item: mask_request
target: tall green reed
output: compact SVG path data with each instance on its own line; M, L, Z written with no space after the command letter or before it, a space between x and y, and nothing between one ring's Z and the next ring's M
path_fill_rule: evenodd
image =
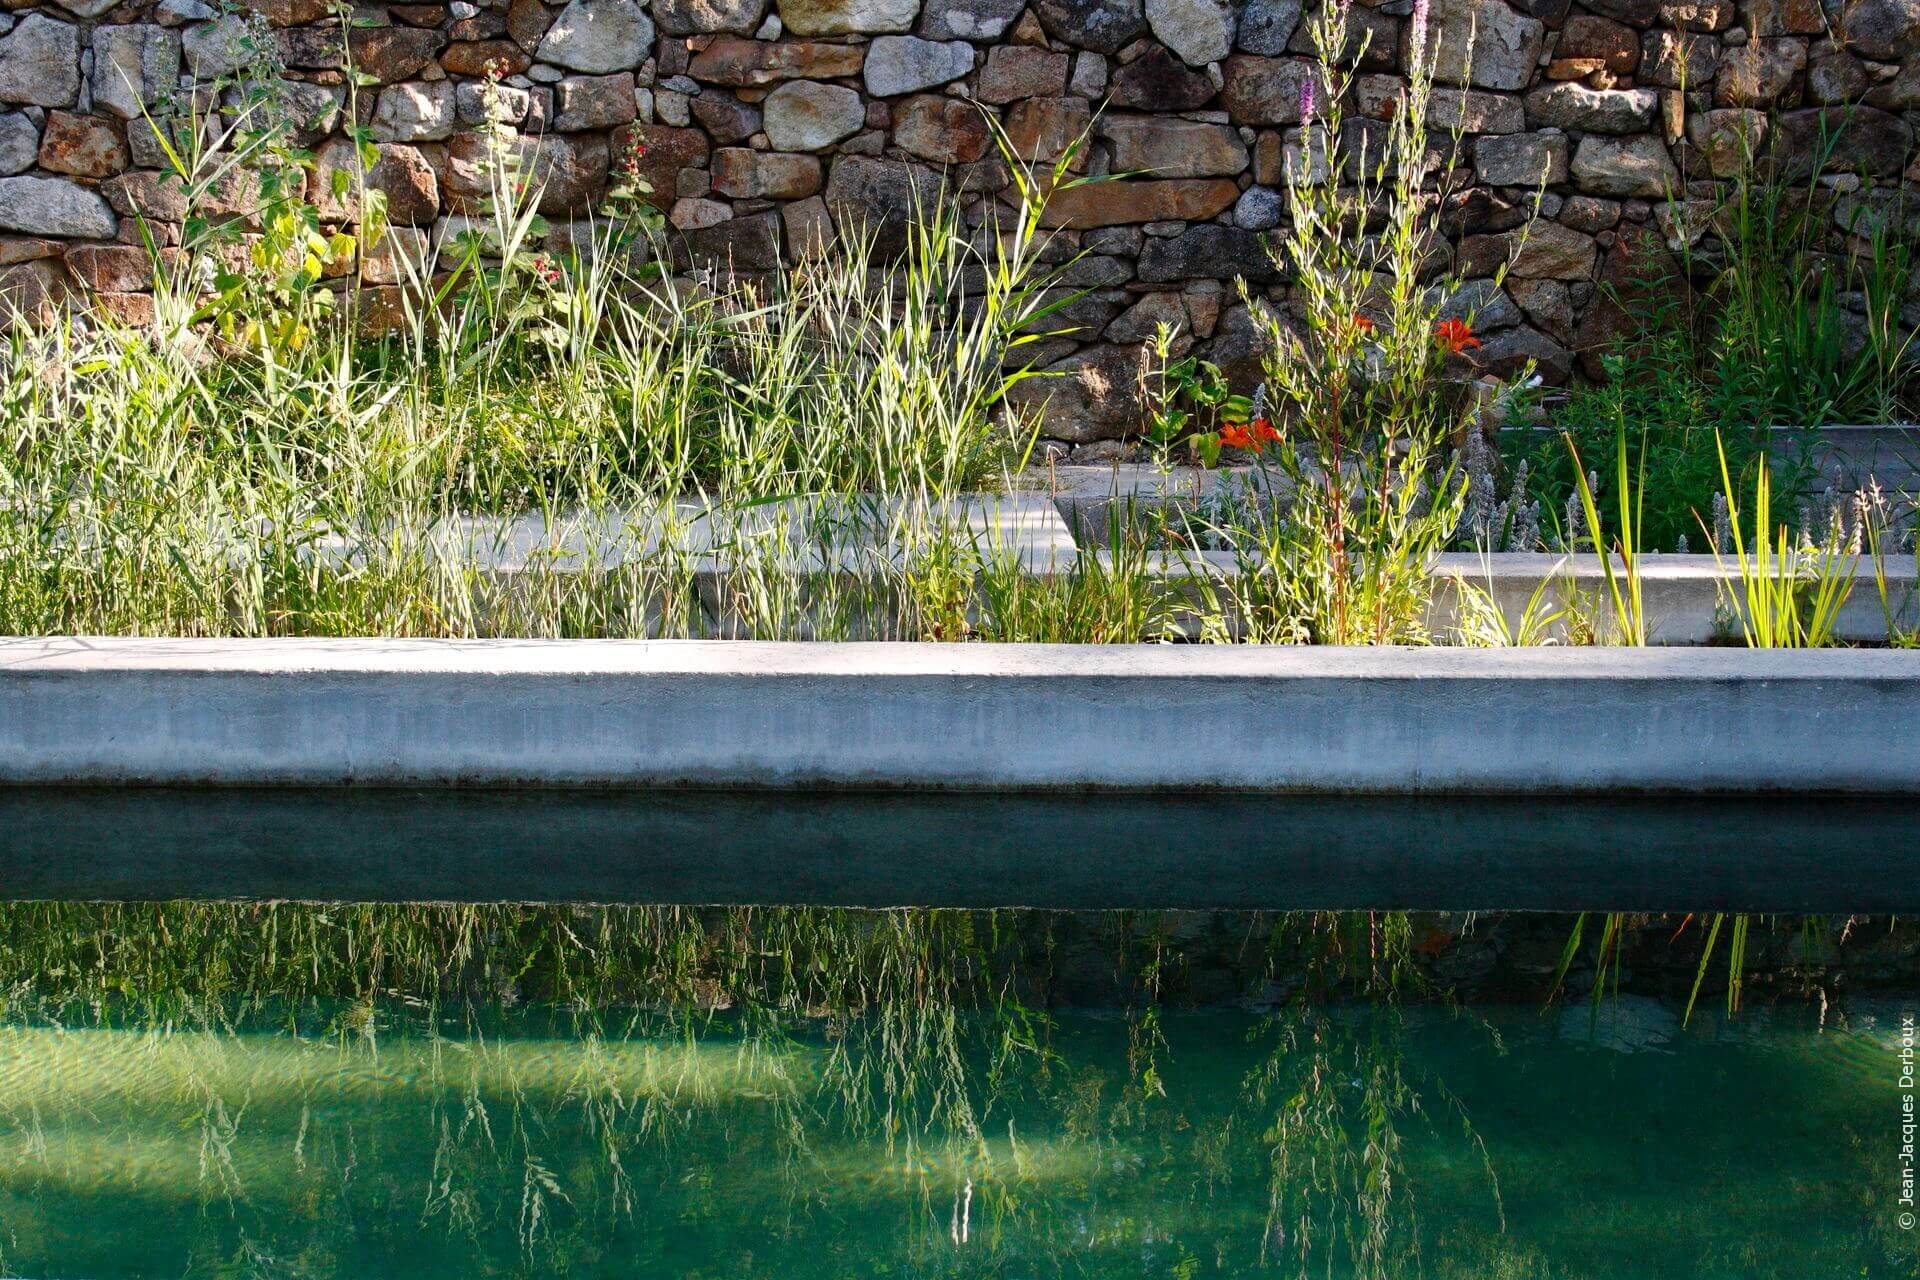
M1453 161L1432 157L1427 123L1433 77L1424 37L1418 37L1406 88L1379 131L1344 117L1353 75L1345 8L1326 5L1309 28L1317 55L1303 87L1301 143L1285 169L1294 230L1274 253L1291 280L1296 301L1284 318L1248 294L1248 302L1272 351L1262 364L1266 382L1253 407L1252 445L1274 460L1290 494L1286 518L1265 523L1244 546L1261 568L1248 582L1264 632L1325 643L1401 643L1423 639L1428 563L1450 540L1466 495L1457 475L1436 465L1460 421L1461 398L1446 380L1446 356L1471 344L1471 317L1445 325L1442 311L1461 281L1433 270L1440 231L1430 185L1446 183Z
M1776 520L1771 503L1771 482L1765 467L1757 468L1749 536L1739 504L1739 492L1722 448L1720 460L1728 517L1726 525L1735 575L1719 587L1722 601L1739 623L1744 642L1751 648L1819 648L1834 644L1839 614L1851 593L1860 557L1839 546L1823 531L1818 543L1801 548L1784 522ZM1724 568L1723 550L1705 525L1717 563Z

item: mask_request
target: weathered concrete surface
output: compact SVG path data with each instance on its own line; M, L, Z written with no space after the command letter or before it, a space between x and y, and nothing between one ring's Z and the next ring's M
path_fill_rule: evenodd
M0 641L0 781L18 783L230 784L1232 790L1398 793L1827 792L1920 793L1920 660L1905 652L1549 649L1495 651L1234 647L346 640L234 641L59 638Z

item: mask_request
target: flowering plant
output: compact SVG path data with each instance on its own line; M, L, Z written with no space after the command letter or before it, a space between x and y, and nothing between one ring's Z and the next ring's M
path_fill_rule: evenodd
M1260 415L1242 424L1227 424L1217 433L1220 444L1248 452L1261 453L1270 445L1279 444L1284 438L1268 417Z
M1471 327L1466 321L1458 318L1446 318L1435 323L1434 332L1438 345L1449 355L1459 355L1468 349L1481 347L1481 341L1473 335Z
M1310 23L1317 58L1303 65L1298 129L1286 139L1284 166L1291 228L1271 250L1289 282L1284 302L1239 285L1265 344L1264 381L1247 424L1222 436L1222 443L1247 450L1287 494L1286 517L1261 533L1246 562L1260 566L1248 588L1263 597L1242 614L1265 613L1273 638L1336 643L1402 643L1423 638L1429 557L1446 547L1458 522L1465 486L1446 459L1451 438L1471 409L1449 362L1481 346L1470 320L1450 311L1463 282L1433 271L1443 258L1438 209L1452 178L1439 150L1429 146L1428 121L1445 118L1432 93L1434 56L1427 0L1417 0L1412 17L1407 81L1381 118L1349 119L1344 112L1365 54L1349 41L1347 0L1330 0Z
M654 194L654 187L644 176L643 162L649 151L645 142L636 129L630 133L611 166L611 181L601 211L621 226L623 235L630 240L635 231L651 235L665 227L661 212L648 198Z

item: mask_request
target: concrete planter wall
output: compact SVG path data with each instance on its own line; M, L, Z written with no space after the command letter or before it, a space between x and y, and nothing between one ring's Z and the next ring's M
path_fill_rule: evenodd
M605 187L610 164L636 142L683 259L723 258L750 272L819 248L854 221L896 244L920 194L945 184L979 219L1006 188L979 107L996 114L1024 153L1044 161L1100 112L1087 170L1141 175L1073 192L1053 210L1066 244L1088 251L1069 283L1092 291L1056 320L1078 328L1038 354L1067 378L1028 389L1052 395L1048 432L1064 448L1097 458L1136 421L1133 348L1161 319L1177 323L1246 386L1259 355L1234 276L1278 302L1287 297L1262 238L1283 233L1282 158L1297 139L1307 37L1300 0L616 0L362 4L347 32L319 0L246 0L253 17L218 14L201 0L60 0L0 14L0 294L9 310L41 311L75 288L129 320L149 314L147 262L134 219L143 214L166 242L184 211L145 116L165 118L241 63L277 64L301 143L318 154L315 198L329 217L351 221L324 183L353 159L343 129L343 56L374 80L358 103L382 156L370 179L386 193L401 238L443 234L481 202L478 76L499 67L561 243L572 242ZM1436 125L1464 130L1467 186L1445 206L1485 343L1476 356L1495 372L1535 359L1556 380L1633 323L1623 309L1650 269L1671 268L1668 245L1737 164L1739 131L1769 135L1790 164L1807 162L1823 130L1845 127L1822 199L1838 225L1871 225L1898 195L1920 101L1920 13L1906 0L1520 0L1432 0L1427 29L1437 45ZM1356 5L1352 23L1367 36L1352 112L1362 134L1404 85L1414 0ZM376 253L358 268L375 315L392 308L393 261ZM246 217L253 193L234 182L212 212ZM1545 179L1544 220L1523 235L1534 186ZM1504 290L1486 278L1517 253Z
M0 784L576 786L839 789L1254 791L1417 794L1920 793L1920 663L1900 652L1579 649L1480 650L1138 645L1087 646L598 641L202 640L58 638L0 641Z
M700 635L731 640L753 632L735 614L730 583L772 575L796 577L802 618L817 619L828 634L875 640L895 640L897 568L909 545L937 529L996 562L1009 561L1026 574L1057 579L1073 573L1083 560L1109 557L1110 518L1144 521L1159 504L1194 505L1237 478L1230 472L1122 467L1057 467L1030 490L959 495L934 509L872 500L794 499L731 513L708 511L687 500L667 510L465 518L441 523L425 533L418 552L457 575L472 573L517 588L539 589L553 577L630 574L628 585L664 586L671 575L647 579L645 565L683 564L703 610ZM1539 588L1548 609L1585 596L1587 614L1604 635L1611 625L1604 572L1595 554L1458 552L1441 555L1427 568L1434 587L1426 626L1443 639L1458 627L1463 582L1486 593L1517 628ZM1731 552L1723 560L1710 554L1646 554L1640 564L1650 644L1688 646L1734 642L1739 630L1727 602L1740 585ZM1863 553L1834 630L1840 643L1886 645L1890 627L1920 628L1920 566L1911 552L1888 551L1879 565ZM1246 567L1233 550L1158 550L1144 555L1144 569L1175 602L1224 611L1227 626L1237 626L1229 593L1202 594L1202 580L1224 583ZM356 563L362 554L351 536L313 543L307 554L339 567ZM616 577L606 589L626 589Z

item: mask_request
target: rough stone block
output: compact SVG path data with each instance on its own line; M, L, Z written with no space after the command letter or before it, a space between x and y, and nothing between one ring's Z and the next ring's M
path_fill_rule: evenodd
M780 86L762 102L764 128L771 145L780 150L797 152L821 150L858 132L866 125L866 106L856 91L841 85L798 80Z
M1232 121L1241 124L1296 124L1302 119L1305 89L1318 75L1315 64L1306 58L1268 58L1235 53L1226 60L1224 67L1225 84L1221 97Z
M564 78L555 84L555 113L551 127L562 132L614 128L631 122L636 118L635 85L631 72L620 72L601 76L573 76Z
M77 102L80 85L80 29L37 12L28 14L7 34L0 37L0 101L49 107L69 107Z
M842 236L865 234L872 239L874 251L882 259L898 255L906 248L912 223L936 205L941 197L942 182L938 173L919 165L843 154L834 160L824 198L833 221Z
M1142 0L1035 0L1033 10L1047 35L1075 47L1109 55L1116 54L1148 31Z
M1502 263L1509 263L1509 279L1538 279L1585 280L1592 278L1596 253L1594 238L1549 221L1538 220L1521 229L1491 235L1469 236L1462 241L1458 252L1461 272L1470 277L1492 276Z
M96 179L112 176L125 170L130 162L128 147L117 126L100 117L78 115L56 109L48 114L38 153L39 166L49 171Z
M182 62L181 40L178 34L148 23L96 28L93 37L94 61L92 84L95 104L124 119L132 119L177 90Z
M975 95L979 101L992 104L1003 104L1023 98L1064 95L1070 70L1070 54L1023 46L998 46L989 50L979 80Z
M1475 141L1473 152L1474 170L1480 181L1497 186L1536 186L1564 182L1568 174L1569 143L1565 134L1543 132L1481 137Z
M870 45L865 60L863 74L867 93L877 97L894 97L940 86L969 74L973 67L974 47L965 41L932 41L905 35L877 37Z
M1250 155L1236 128L1170 117L1113 115L1101 119L1099 133L1111 144L1114 170L1122 172L1139 172L1162 178L1187 178L1237 175L1249 166Z
M454 86L450 81L410 82L390 86L380 91L371 124L372 137L381 142L412 142L445 140L451 136L457 121Z
M921 8L921 0L779 0L779 14L786 29L800 36L865 35L909 32Z
M1229 280L1242 277L1255 286L1275 282L1282 278L1272 250L1262 235L1244 229L1209 223L1191 227L1177 236L1149 239L1139 259L1139 279L1144 283L1168 283L1198 279Z
M924 160L947 165L972 163L985 155L991 144L991 135L979 108L965 101L940 95L922 95L907 99L896 107L893 120L893 140L902 149Z
M1807 51L1804 40L1782 38L1750 40L1746 46L1729 51L1723 59L1714 84L1714 104L1723 107L1767 107L1792 104L1795 87L1806 65Z
M1420 52L1435 79L1445 83L1503 90L1519 90L1527 85L1545 42L1546 28L1542 21L1515 11L1503 0L1432 0L1425 48ZM1401 52L1401 66L1410 68L1414 54L1409 25L1406 47Z
M1538 88L1527 94L1525 101L1526 116L1529 124L1583 132L1626 134L1642 132L1652 127L1658 105L1658 95L1651 89L1597 90L1578 83L1566 82Z
M430 225L441 211L439 175L420 148L399 144L378 144L378 157L372 168L363 172L357 146L346 138L330 140L317 154L309 194L323 217L354 222L361 220L360 188L385 194L387 219L396 226ZM346 192L339 197L334 194L335 174L346 175Z
M1008 141L1019 158L1034 164L1051 164L1087 133L1092 119L1091 107L1085 100L1062 97L1025 99L1013 105L1005 116L1004 125ZM1084 151L1077 161L1084 165Z
M544 34L538 50L540 59L580 72L605 74L637 68L648 57L655 37L655 26L636 0L572 0Z
M38 235L110 240L118 230L118 221L106 200L95 191L68 179L33 176L0 177L0 229Z
M1226 0L1145 0L1144 12L1153 35L1185 62L1194 66L1204 66L1224 58L1232 48L1235 34L1235 15Z
M153 261L144 248L128 245L75 244L66 250L63 261L72 277L91 291L109 293L135 293L151 289L154 275Z
M669 35L682 36L725 32L741 35L752 34L766 18L769 0L653 0L651 11L661 30Z
M935 0L923 5L917 33L925 38L936 40L961 39L984 43L1000 40L1024 10L1024 0Z
M859 74L864 58L863 46L813 41L775 42L721 38L693 57L686 72L695 80L740 87L771 85L790 80L812 79L825 80Z
M812 155L756 151L742 148L722 148L713 153L711 165L713 191L733 199L799 199L820 191L822 177L820 160Z
M1582 139L1571 161L1571 177L1581 191L1604 196L1652 198L1670 196L1681 188L1679 175L1664 144L1657 136L1642 134L1628 137L1608 137L1592 135Z
M1185 66L1162 46L1154 45L1142 55L1121 66L1110 75L1111 104L1114 108L1159 111L1186 111L1199 109L1212 101L1218 91L1212 80L1202 71ZM1229 63L1225 72L1230 80L1234 69Z

